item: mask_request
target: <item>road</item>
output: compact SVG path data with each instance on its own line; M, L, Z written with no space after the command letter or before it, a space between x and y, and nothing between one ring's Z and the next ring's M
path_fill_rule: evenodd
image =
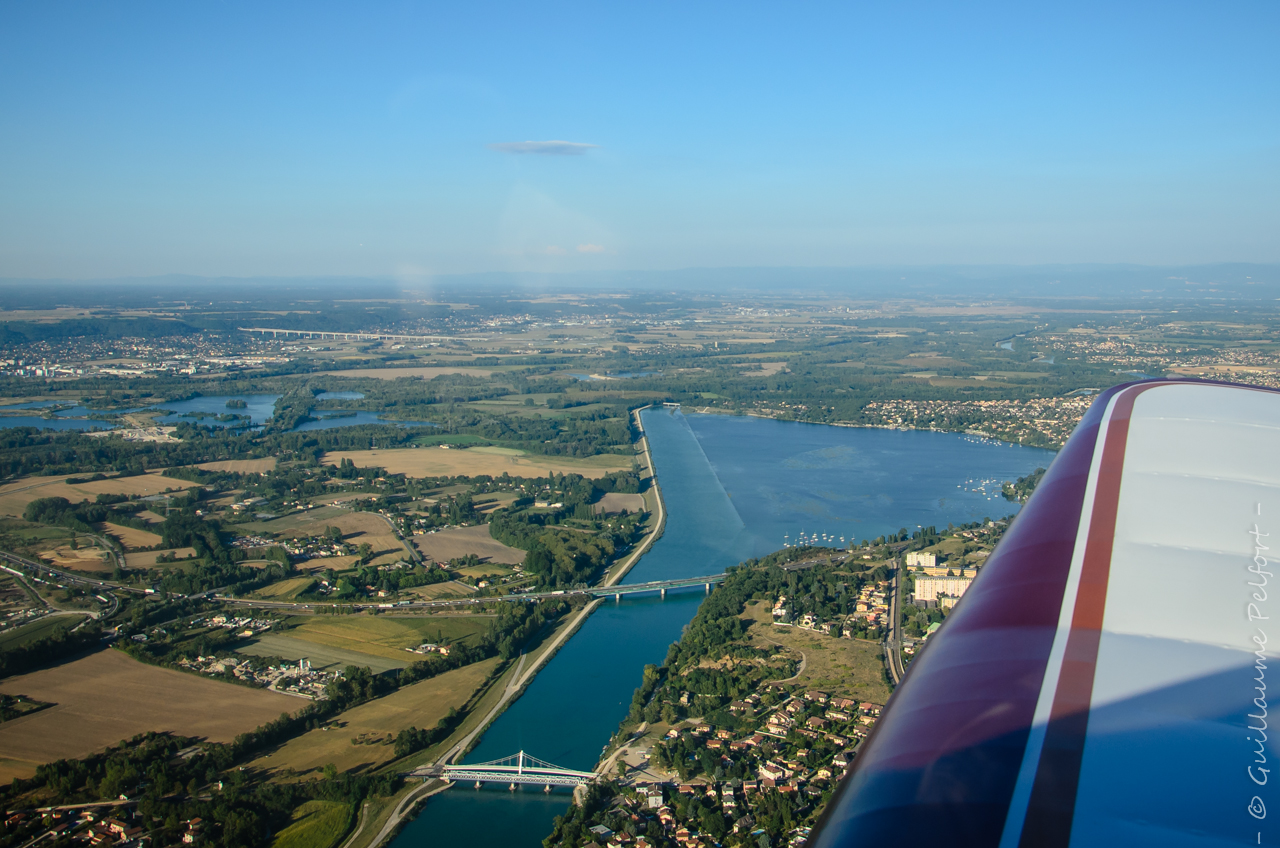
M901 658L902 637L901 632L901 606L900 599L901 591L900 574L903 566L899 566L894 569L891 585L890 612L889 618L890 628L886 636L885 649L887 666L894 686L899 685L905 673Z
M150 591L109 581L101 580L61 570L40 562L33 561L7 552L0 551L0 559L46 576L54 577L60 582L89 587L99 590L122 591L138 594L153 594Z

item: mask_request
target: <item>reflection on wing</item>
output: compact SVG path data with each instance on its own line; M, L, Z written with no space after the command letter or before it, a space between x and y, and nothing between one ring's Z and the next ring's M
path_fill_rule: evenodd
M809 844L818 847L887 845L1066 846L1266 845L1280 843L1280 767L1280 733L1269 737L1267 687L1280 680L1280 584L1269 564L1280 550L1280 392L1208 383L1151 381L1113 388L1098 398L953 615L911 667Z

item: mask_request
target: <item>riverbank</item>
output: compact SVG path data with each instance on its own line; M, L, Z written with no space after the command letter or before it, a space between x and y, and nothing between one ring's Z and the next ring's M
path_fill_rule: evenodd
M608 586L616 585L623 578L662 535L666 520L665 506L652 457L648 438L645 432L641 412L652 407L649 405L633 411L640 437L641 453L648 471L650 484L649 490L645 492L646 506L650 506L648 496L652 494L656 509L656 516L654 523L638 547L619 565L607 569L603 585ZM651 515L655 511L650 509Z

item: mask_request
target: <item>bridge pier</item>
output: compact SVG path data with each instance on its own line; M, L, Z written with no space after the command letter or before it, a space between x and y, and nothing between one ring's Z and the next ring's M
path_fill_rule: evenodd
M662 600L665 600L667 589L664 587L660 589L660 595Z
M705 594L709 595L711 591L711 584L712 583L708 582L705 585Z
M621 595L621 593L615 593L614 598L615 596L615 603L620 603Z

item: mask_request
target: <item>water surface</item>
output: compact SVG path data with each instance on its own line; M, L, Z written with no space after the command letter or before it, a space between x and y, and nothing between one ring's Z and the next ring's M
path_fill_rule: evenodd
M276 394L252 395L203 396L181 401L168 401L155 404L148 408L169 410L170 414L156 418L158 424L173 425L184 421L222 427L237 426L234 422L218 422L211 416L229 415L248 416L254 426L264 425L273 413L275 402L280 396ZM230 408L226 405L229 400L245 400L246 408ZM206 417L189 417L187 413L203 413Z

